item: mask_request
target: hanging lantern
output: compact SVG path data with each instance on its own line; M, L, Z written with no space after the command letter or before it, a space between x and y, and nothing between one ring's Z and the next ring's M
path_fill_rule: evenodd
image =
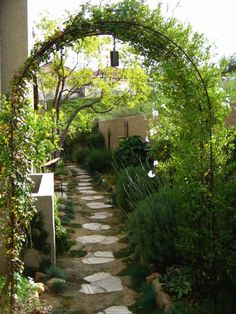
M116 45L115 41L115 37L113 37L113 51L110 51L110 61L111 67L118 67L119 65L119 53L120 52L116 51L115 43Z

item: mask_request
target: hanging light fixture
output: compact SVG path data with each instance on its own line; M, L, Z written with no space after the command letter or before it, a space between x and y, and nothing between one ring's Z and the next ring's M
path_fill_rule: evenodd
M119 65L119 53L120 52L116 51L116 44L115 37L113 37L113 51L110 51L110 61L111 67L118 67Z

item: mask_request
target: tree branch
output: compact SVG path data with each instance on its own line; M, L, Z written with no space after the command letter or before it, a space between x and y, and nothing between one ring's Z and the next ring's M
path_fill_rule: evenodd
M94 100L89 103L83 105L75 109L75 110L69 119L66 124L66 126L62 132L60 138L59 142L59 146L61 149L63 145L67 134L70 126L73 121L79 112L84 109L91 108L97 103L101 101L101 97Z

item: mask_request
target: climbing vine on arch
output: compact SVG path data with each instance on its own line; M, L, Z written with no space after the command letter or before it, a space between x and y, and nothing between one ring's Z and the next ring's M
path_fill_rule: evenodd
M225 112L221 107L222 96L219 90L219 71L209 63L209 48L205 46L202 36L193 32L189 26L185 27L173 18L166 20L162 15L160 6L154 11L150 11L143 1L135 0L125 0L114 5L101 7L83 5L78 15L72 16L64 25L64 29L57 29L54 34L42 42L36 43L24 65L17 72L12 80L11 91L7 98L3 99L2 119L5 132L1 139L4 148L1 157L2 166L1 215L8 265L8 278L7 295L9 295L9 305L13 313L15 302L15 295L17 287L17 282L14 274L22 271L23 267L21 259L22 246L25 240L25 233L33 214L33 203L30 194L30 186L28 177L32 159L38 152L32 150L35 133L30 131L30 125L31 115L27 98L28 83L32 81L41 63L48 60L52 51L71 45L77 39L83 40L85 36L113 35L120 40L129 43L135 51L143 56L144 64L149 70L154 81L158 83L159 92L164 94L168 100L166 104L167 110L162 112L161 122L163 127L160 134L167 136L175 145L175 150L170 161L176 170L174 180L176 185L180 186L185 197L206 204L199 212L199 221L193 221L191 228L195 228L195 222L200 224L207 210L209 229L206 246L211 249L213 258L209 261L211 276L215 277L217 239L216 210L216 186L215 177L220 165L225 161L221 148L224 143L223 120ZM189 186L183 185L188 177ZM197 248L197 240L193 243ZM196 262L199 254L194 257ZM182 215L186 214L183 210Z

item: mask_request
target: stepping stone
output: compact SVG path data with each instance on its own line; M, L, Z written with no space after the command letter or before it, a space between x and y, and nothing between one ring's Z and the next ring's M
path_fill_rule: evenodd
M86 264L101 264L110 262L114 261L114 256L112 252L96 251L98 252L92 252L87 254L82 260L83 263Z
M80 179L91 179L91 177L89 175L85 174L79 175L78 173L77 177Z
M80 190L79 192L82 194L93 195L93 194L97 194L99 192L92 190Z
M74 168L77 169L79 175L80 174L86 174L87 175L88 174L87 171L79 168Z
M91 183L87 182L82 182L78 184L79 187L90 186L91 186Z
M134 314L125 306L113 306L108 308L102 312L96 313L99 314Z
M119 238L115 236L111 236L95 235L90 235L86 236L81 236L76 238L76 241L82 244L102 244L107 245L112 244L120 240L119 239Z
M83 279L90 283L88 284L82 284L80 291L82 293L89 294L93 294L109 292L122 291L123 289L120 279L111 275L110 273L100 272L101 273L96 273Z
M81 182L89 182L94 180L91 178L86 178L88 179L85 178L83 179L78 180Z
M106 204L102 202L90 202L92 203L88 203L85 205L92 209L99 209L108 208L112 208L112 205L110 204Z
M81 187L77 187L77 190L81 191L88 190L92 189L92 186L79 186Z
M68 199L67 198L67 196L63 190L63 193L59 192L54 192L55 196L58 198Z
M99 223L86 223L88 224L84 224L81 226L85 229L96 231L107 230L111 228L109 225L107 225Z
M113 216L113 214L106 212L97 212L95 213L91 216L89 217L92 219L104 219L109 218Z
M92 195L94 196L85 196L81 197L82 200L86 200L89 201L102 199L106 196Z

